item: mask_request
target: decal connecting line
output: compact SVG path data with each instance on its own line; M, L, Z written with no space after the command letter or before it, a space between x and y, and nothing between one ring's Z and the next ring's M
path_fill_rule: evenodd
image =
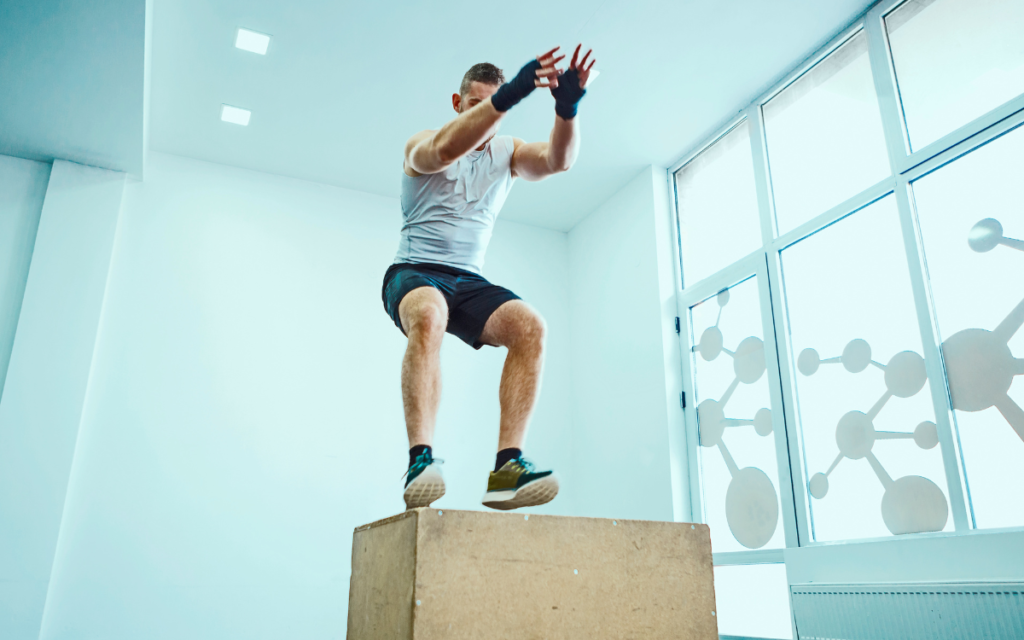
M771 479L762 470L755 467L739 468L724 441L725 429L752 426L757 434L764 437L773 433L771 409L760 408L752 418L728 418L725 414L726 406L739 384L754 384L765 374L766 368L763 341L755 336L747 337L732 351L724 347L724 337L718 326L724 309L730 298L729 290L723 290L717 296L719 311L716 323L704 331L698 344L692 348L706 361L714 361L723 353L732 358L735 378L719 400L709 399L700 402L697 408L700 444L705 447L717 447L731 475L731 479L726 495L726 517L729 528L736 540L745 547L755 549L763 547L773 537L778 522L779 510L777 493Z
M899 352L885 366L871 359L871 346L864 340L856 339L848 343L841 356L822 360L813 348L801 351L797 365L803 376L815 375L821 364L842 364L850 373L859 373L872 366L884 371L885 392L868 412L850 411L840 418L836 428L836 444L840 452L826 472L813 474L808 484L809 493L816 499L825 499L829 488L829 476L844 458L852 460L866 459L885 490L881 506L883 521L893 534L939 531L945 527L948 516L947 502L940 488L929 479L919 476L906 476L893 481L872 451L878 440L911 439L922 449L931 449L939 443L936 425L930 421L921 422L912 433L875 431L874 420L891 397L908 398L918 393L927 381L924 359L913 351ZM1016 433L1024 440L1024 411L1008 396L1015 375L1024 375L1024 360L1013 357L1008 342L1024 323L1024 299L994 330L968 329L956 333L941 345L953 409L974 412L996 407ZM1000 245L1024 251L1024 241L1004 237L1002 227L997 220L989 218L974 224L968 239L969 246L976 252L987 252Z

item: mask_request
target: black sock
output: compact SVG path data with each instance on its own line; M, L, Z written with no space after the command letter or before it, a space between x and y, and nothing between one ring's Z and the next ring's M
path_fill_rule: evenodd
M522 452L521 449L515 448L509 448L501 450L497 454L495 468L495 472L499 471L504 464L511 460L516 459L522 456Z
M432 456L432 450L431 446L427 445L416 445L409 450L410 461L409 466L412 467L418 457L424 453Z

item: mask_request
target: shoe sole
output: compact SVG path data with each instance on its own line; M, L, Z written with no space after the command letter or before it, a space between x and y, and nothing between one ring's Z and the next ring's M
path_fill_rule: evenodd
M541 505L551 501L557 496L559 489L559 483L556 475L552 474L513 491L488 492L483 498L483 505L496 510L511 510L525 507Z
M426 468L405 490L403 496L408 510L428 506L445 495L446 489L444 480L439 471L432 468Z

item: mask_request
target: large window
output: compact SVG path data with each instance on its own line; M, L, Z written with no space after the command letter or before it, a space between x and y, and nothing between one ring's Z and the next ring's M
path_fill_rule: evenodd
M771 183L779 232L788 231L826 211L890 174L881 119L871 74L866 33L858 32L824 59L767 102L762 109L771 175Z
M837 540L950 529L942 459L937 450L935 415L927 377L895 198L890 194L781 252L785 295L788 305L792 354L796 355L797 412L807 472L813 540Z
M761 244L756 190L754 186L753 161L751 155L749 125L744 120L675 174L676 186L682 218L680 242L682 246L683 266L687 279L696 282L712 274L758 248ZM721 235L724 230L729 230L728 242L723 242Z
M1019 0L910 0L885 16L885 26L899 81L899 89L911 145L919 149L1024 93L1024 3Z
M785 547L1024 526L1024 333L1024 37L1024 2L1017 0L884 0L780 85L752 104L723 132L688 155L674 170L683 282L678 296L687 398L687 450L693 518L710 523L717 567L778 567ZM784 629L742 629L746 634L788 638ZM729 603L719 603L724 629Z
M1024 126L912 183L923 244L928 260L928 272L956 426L975 525L981 529L1020 526L1024 520L1024 398L1024 186Z
M701 338L692 348L696 355L695 380L705 515L711 527L713 548L719 551L785 547L782 530L779 524L778 471L771 398L767 381L763 327L757 281L755 276L691 307L691 324Z

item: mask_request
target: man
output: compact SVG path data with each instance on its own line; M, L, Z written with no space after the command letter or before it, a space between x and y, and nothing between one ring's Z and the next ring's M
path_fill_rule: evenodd
M457 117L437 130L425 130L411 137L406 144L401 202L404 221L397 257L385 274L382 293L385 309L409 340L400 373L411 460L404 493L407 508L426 507L446 492L442 474L431 448L441 385L439 353L444 332L452 333L478 350L483 345L508 347L499 392L501 412L499 450L482 504L504 510L547 503L558 494L558 479L551 471L538 471L521 455L527 427L538 395L542 373L545 326L541 316L513 292L490 283L480 275L485 252L497 216L516 177L534 182L570 169L578 153L579 133L576 112L594 64L589 51L579 60L580 45L564 71L555 66L566 57L557 55L558 46L525 65L507 84L500 69L488 63L475 64L464 76L459 93L451 97ZM531 143L509 136L496 136L500 123L509 110L537 88L548 88L555 99L555 123L548 142Z

